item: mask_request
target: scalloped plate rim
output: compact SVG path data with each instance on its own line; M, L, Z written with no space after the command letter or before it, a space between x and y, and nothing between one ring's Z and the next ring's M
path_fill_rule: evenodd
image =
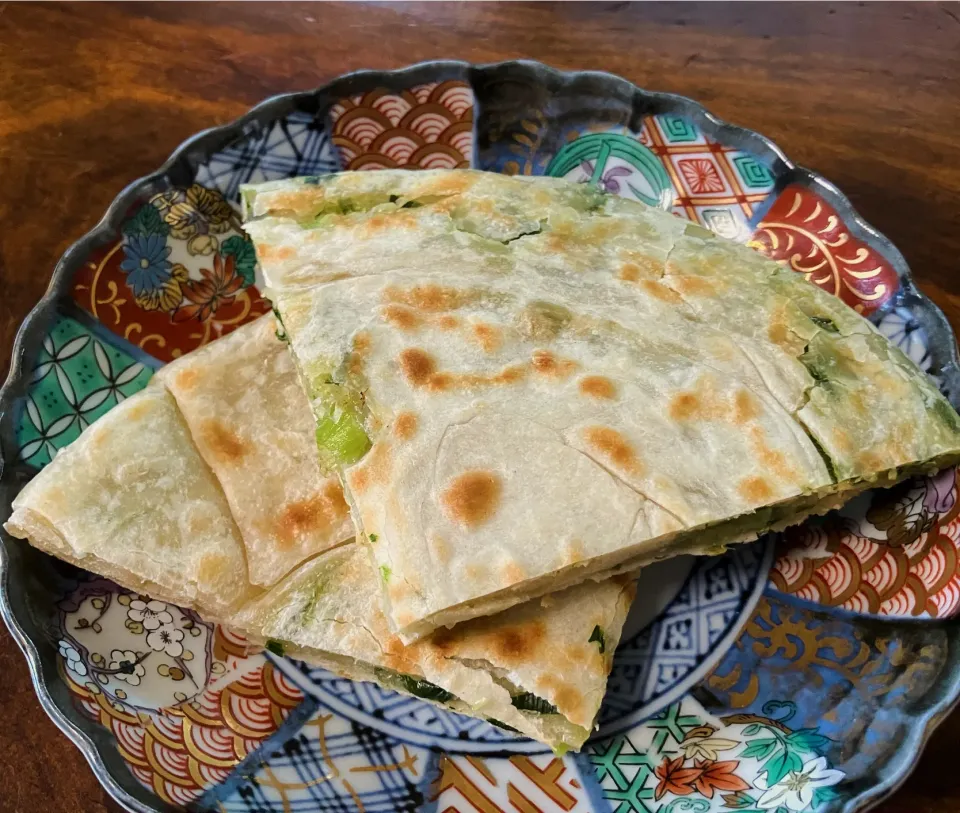
M65 251L55 266L46 291L24 319L15 336L8 375L0 391L0 494L3 510L8 513L14 495L19 490L9 471L18 469L13 439L8 431L13 422L5 419L26 383L22 365L28 342L51 321L78 264L94 247L113 238L130 205L153 185L171 182L170 174L196 154L207 155L241 137L250 127L279 117L303 101L320 101L339 86L373 78L390 85L424 72L457 71L469 80L478 72L521 66L567 82L574 77L595 77L621 84L634 95L675 107L700 125L708 121L711 134L719 131L753 144L783 165L776 174L776 191L793 182L817 190L841 215L854 236L872 241L897 272L901 296L920 303L932 315L936 332L949 337L946 359L941 370L955 406L960 402L960 359L956 337L943 311L917 287L907 262L891 240L865 220L839 188L818 173L793 163L772 140L753 130L735 125L714 115L693 99L674 93L646 90L622 77L601 70L562 71L529 59L476 64L453 60L429 60L394 70L364 69L343 74L314 89L269 96L229 123L205 129L184 140L158 169L129 183L116 195L99 221ZM71 720L53 698L44 676L39 649L27 633L11 601L9 590L10 565L7 533L0 531L0 614L26 659L33 687L44 711L85 757L98 781L117 802L136 813L166 813L177 809L159 800L144 804L122 787L105 763L101 751L90 735ZM899 748L905 756L885 780L878 782L847 801L843 808L846 813L859 813L881 802L901 786L916 766L935 728L960 702L960 663L953 663L952 682L943 686L943 696L919 717L909 733L910 749Z

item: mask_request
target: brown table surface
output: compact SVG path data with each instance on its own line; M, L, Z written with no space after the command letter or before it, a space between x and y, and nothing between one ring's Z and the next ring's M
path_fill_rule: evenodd
M770 136L795 161L821 172L844 190L859 211L903 250L921 286L960 327L960 3L633 4L629 3L495 4L416 3L244 4L42 4L0 3L0 374L5 376L14 332L44 290L58 256L95 223L124 184L157 168L179 142L199 130L229 121L266 96L313 87L351 69L396 67L435 57L481 62L526 57L569 69L602 69L622 75L644 87L690 95L722 117ZM23 657L0 625L0 812L84 813L115 809L78 752L44 715L34 695ZM960 812L960 769L956 768L960 712L955 712L934 735L918 768L898 793L879 808L884 813Z

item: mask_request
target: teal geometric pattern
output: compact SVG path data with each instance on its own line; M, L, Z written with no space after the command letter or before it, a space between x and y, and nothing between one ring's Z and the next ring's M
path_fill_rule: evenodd
M645 752L638 751L626 736L620 735L605 743L589 746L589 760L595 768L597 781L602 785L604 798L610 802L616 813L648 812L656 810L658 806L653 806L654 787L647 785L659 761Z
M765 190L773 186L774 181L771 171L753 156L748 154L743 154L731 159L742 185L748 189Z
M669 143L685 143L697 141L700 137L699 129L692 122L685 118L679 116L669 115L662 115L656 117L659 124Z
M688 732L708 722L710 718L695 701L686 698L667 708L630 732L599 741L589 742L586 747L587 757L594 767L603 795L615 813L654 813L663 807L654 799L656 780L654 771L664 758L673 758Z
M152 374L151 370L125 353L97 338L91 331L74 319L59 316L48 334L44 337L27 395L19 404L16 434L20 459L40 469L50 461L56 452L76 439L83 429L125 398L146 386Z

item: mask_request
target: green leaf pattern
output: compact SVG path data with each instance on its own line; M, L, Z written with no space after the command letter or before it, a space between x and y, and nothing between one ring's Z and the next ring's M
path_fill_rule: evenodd
M44 338L30 378L30 389L19 405L16 429L20 460L40 468L54 457L57 451L70 443L91 423L122 400L145 386L151 375L151 370L122 351L104 342L78 321L61 315Z
M710 715L689 696L627 734L589 743L586 751L604 795L617 813L829 813L841 795L835 786L843 780L843 773L831 767L825 755L832 742L815 728L790 730L784 722L795 715L795 706L785 701L762 711L770 717L744 713L721 720ZM702 779L690 779L702 771Z

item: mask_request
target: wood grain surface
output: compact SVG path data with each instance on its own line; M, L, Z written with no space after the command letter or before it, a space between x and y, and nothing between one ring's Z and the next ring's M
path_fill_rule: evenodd
M67 246L92 226L124 185L159 166L180 141L199 130L229 121L266 96L316 86L348 70L392 67L436 57L482 62L526 57L569 69L604 69L651 89L690 95L727 120L763 132L797 162L825 174L849 196L858 210L901 248L922 287L960 327L960 3L714 3L614 3L541 4L429 3L230 4L226 3L58 4L0 3L0 375L5 376L15 329L46 288L54 263ZM119 809L106 798L80 754L44 715L34 695L23 658L4 628L0 633L0 813L91 813ZM880 809L884 813L960 813L960 769L956 768L960 713L955 713L935 732L915 773Z

